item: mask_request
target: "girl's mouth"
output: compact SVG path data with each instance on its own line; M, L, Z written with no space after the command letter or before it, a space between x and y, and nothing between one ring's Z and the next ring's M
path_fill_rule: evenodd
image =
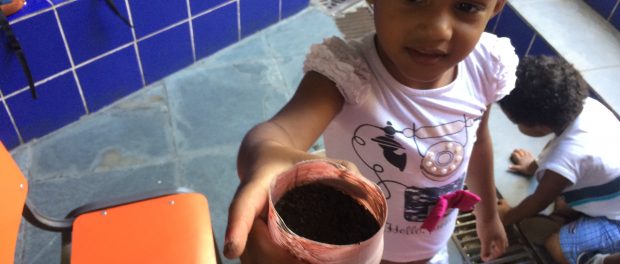
M406 50L409 56L414 62L422 64L432 64L436 63L444 57L446 56L446 53L442 51L434 50L423 50L412 48L406 48Z

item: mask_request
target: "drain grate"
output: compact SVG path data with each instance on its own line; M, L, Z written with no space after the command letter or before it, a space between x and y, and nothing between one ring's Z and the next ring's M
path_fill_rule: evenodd
M371 32L374 32L374 20L372 15L369 10L365 7L359 7L351 11L346 13L342 16L336 18L336 23L338 28L343 34L344 38L348 40L355 39L362 37Z
M517 225L512 225L506 228L506 232L509 243L509 247L507 248L506 252L502 257L486 263L499 264L521 264L540 263L544 264L553 263L545 249L530 242L524 235ZM483 263L480 257L480 241L477 235L475 217L472 213L460 213L457 220L455 231L452 235L452 239L459 250L464 260L464 263L471 264ZM498 192L498 197L502 196Z
M312 0L312 4L320 9L324 12L333 17L338 28L346 40L356 39L374 31L374 19L368 8L367 2L363 0Z
M464 259L467 264L483 263L480 257L480 242L477 236L475 218L472 213L462 213L457 219L457 224L454 232L452 238ZM509 246L504 256L491 262L485 262L488 263L494 263L498 264L503 263L508 263L512 264L521 263L543 263L541 259L529 245L529 244L520 234L519 230L516 227L512 226L506 230L509 242Z
M337 16L343 13L347 9L355 5L366 1L360 0L312 0L312 3L322 9L329 14L333 16Z

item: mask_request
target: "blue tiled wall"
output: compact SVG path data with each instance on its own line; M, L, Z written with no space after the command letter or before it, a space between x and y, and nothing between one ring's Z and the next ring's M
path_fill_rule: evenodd
M620 0L584 0L584 2L585 2L589 5L597 12L606 19L609 18L614 8L619 1Z
M530 43L535 34L535 32L528 24L524 22L512 8L506 7L502 12L498 18L498 22L496 22L495 31L494 33L500 36L506 36L510 37L512 43L515 47L517 54L521 57L525 55L529 49Z
M530 24L524 19L508 4L502 11L502 12L492 19L487 26L486 31L494 33L500 36L509 37L516 50L517 54L521 57L525 55L557 55L557 53L536 31ZM620 29L620 0L583 0L588 4L597 12L617 28Z
M594 10L611 23L616 29L620 30L620 11L618 11L620 8L620 0L584 0L587 4L591 6Z
M18 59L9 48L4 32L0 32L0 140L9 148L45 135L105 106L135 91L220 50L268 26L294 14L308 6L308 0L113 0L122 16L128 19L134 27L129 27L108 8L104 0L28 0L26 7L9 17L9 21L23 48L35 81L39 98L35 100L30 96L26 79Z
M495 33L496 35L510 38L512 43L516 50L517 54L521 57L528 55L557 55L557 53L528 23L508 4L499 14L490 21L486 29L487 32Z
M616 11L620 9L620 7L619 6L611 17L609 21L616 27L616 29L620 30L620 11Z

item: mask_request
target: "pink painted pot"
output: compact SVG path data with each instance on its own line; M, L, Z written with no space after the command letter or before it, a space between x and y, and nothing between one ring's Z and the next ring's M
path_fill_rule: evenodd
M383 241L384 227L387 216L387 202L380 188L362 176L353 172L338 164L324 160L312 160L299 163L294 167L276 177L272 182L270 187L269 198L268 227L273 241L278 245L289 250L294 255L306 262L320 264L376 264L380 263L383 251ZM335 245L318 242L297 235L288 228L276 210L275 205L284 194L295 187L311 183L317 181L330 186L348 195L366 208L376 220L381 227L372 237L359 243L347 245Z

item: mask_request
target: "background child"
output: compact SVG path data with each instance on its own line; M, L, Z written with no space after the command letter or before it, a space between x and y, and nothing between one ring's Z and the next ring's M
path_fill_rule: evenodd
M448 210L443 218L430 225L426 218L437 202L462 189L465 179L470 190L483 198L475 209L483 261L499 257L507 246L507 239L496 209L496 200L492 164L492 144L487 125L489 106L513 89L518 58L509 40L483 32L489 20L504 7L506 0L459 1L455 0L368 0L374 12L376 33L351 43L335 38L327 39L323 44L313 46L304 66L306 73L296 93L287 105L271 119L254 127L246 136L239 150L238 168L241 184L230 207L224 254L229 258L241 257L243 263L296 263L294 257L271 243L264 216L268 187L272 178L302 160L320 158L305 152L323 134L328 157L359 171L382 188L388 200L388 220L385 229L385 243L382 263L447 263L447 243L453 231L458 210Z
M553 133L555 137L544 147L537 160L528 152L522 149L514 150L510 159L515 163L510 169L516 172L537 177L539 184L534 193L526 198L517 207L511 208L504 202L500 202L500 214L505 225L516 223L526 217L536 215L559 197L572 209L584 213L576 220L566 219L566 209L561 206L552 215L554 219L564 225L546 240L545 245L557 263L585 263L590 258L602 260L603 256L595 253L607 254L620 251L620 156L616 151L620 146L616 136L620 135L620 123L613 113L596 100L588 97L588 86L577 71L569 63L558 57L525 57L518 66L516 87L510 94L499 101L501 107L510 120L516 124L521 132L529 136L540 137ZM608 257L607 263L620 263L619 256Z

